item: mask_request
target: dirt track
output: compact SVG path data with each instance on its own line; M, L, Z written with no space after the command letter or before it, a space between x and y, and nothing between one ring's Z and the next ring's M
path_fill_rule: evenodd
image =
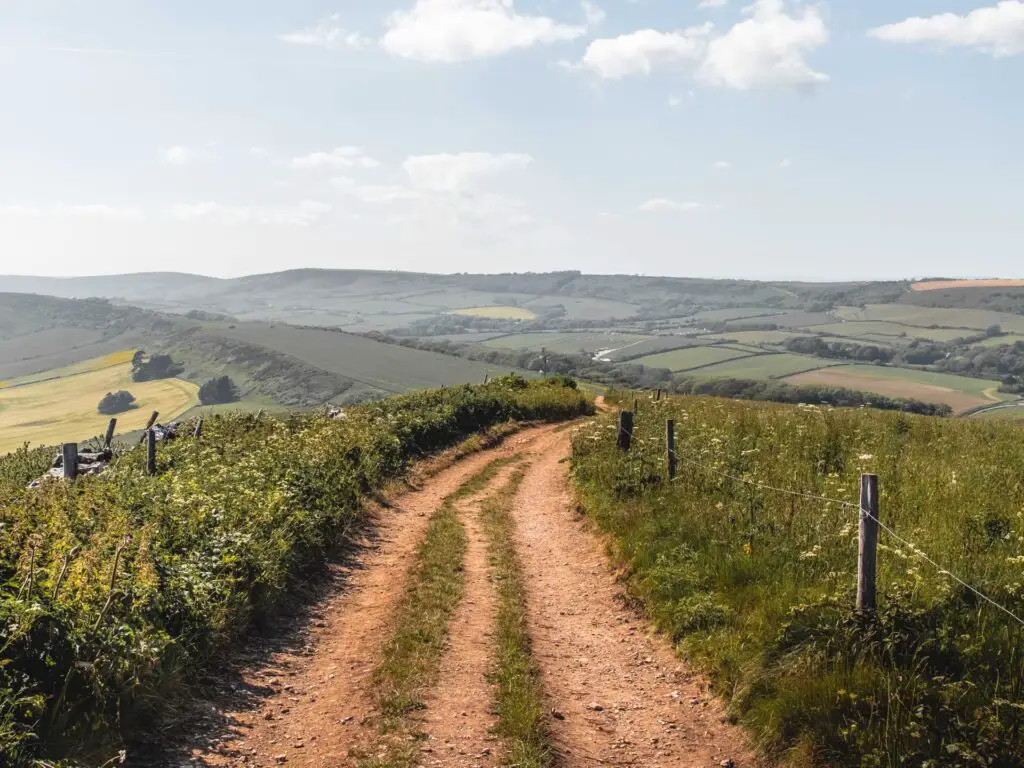
M326 595L316 604L306 626L285 644L265 654L256 653L235 678L224 701L212 703L203 727L183 738L169 764L179 766L302 766L306 768L338 768L356 765L349 751L372 742L375 716L370 680L410 566L431 514L449 494L498 455L524 455L530 463L513 507L519 552L526 580L529 627L551 714L549 720L559 766L717 766L730 759L739 767L754 765L741 731L725 723L719 705L706 694L706 686L676 659L664 638L652 635L644 622L627 608L600 543L574 512L568 482L569 433L545 426L513 437L502 446L465 459L378 512L373 540L367 542L356 566L337 570ZM486 554L486 538L475 515L480 496L459 503L459 514L469 536L463 600L452 623L448 648L440 664L440 679L417 723L424 736L420 765L464 767L500 765L501 745L493 735L492 690L485 676L491 662L494 598ZM493 478L485 495L505 481L506 471Z

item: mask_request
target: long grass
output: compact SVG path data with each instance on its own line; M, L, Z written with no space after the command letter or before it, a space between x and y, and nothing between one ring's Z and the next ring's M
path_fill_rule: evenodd
M527 626L524 576L515 545L515 523L511 513L512 504L524 477L524 472L520 468L496 494L485 501L481 511L489 541L488 551L497 592L496 628L497 650L492 676L496 687L496 711L499 719L497 731L504 741L503 764L520 768L545 768L554 765L554 755L544 717L544 694L538 668L532 656L531 641Z
M1024 444L1019 427L1007 424L936 419L884 412L783 406L699 398L675 398L658 404L642 401L631 452L616 449L614 416L607 416L574 435L573 471L581 503L614 540L627 569L629 585L683 654L704 668L765 753L800 766L896 768L1024 765L1024 628L883 533L879 550L879 611L871 618L854 614L858 511L845 505L778 493L768 485L857 504L860 474L880 475L881 519L919 549L1020 616L1024 614ZM676 482L666 482L663 469L665 420L676 419L680 470Z

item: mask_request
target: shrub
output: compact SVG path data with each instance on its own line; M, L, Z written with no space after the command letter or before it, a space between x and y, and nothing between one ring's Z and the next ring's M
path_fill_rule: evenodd
M204 405L223 404L237 402L240 398L239 391L230 377L225 375L211 379L202 385L199 390L199 400Z
M101 400L97 408L98 412L105 415L114 415L128 411L136 407L135 402L135 397L129 392L124 389L115 393L108 392Z
M133 381L142 382L176 377L184 372L184 367L173 360L169 354L152 355L146 360L133 367Z

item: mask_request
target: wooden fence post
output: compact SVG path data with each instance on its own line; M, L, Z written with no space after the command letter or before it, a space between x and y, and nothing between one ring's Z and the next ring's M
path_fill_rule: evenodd
M618 447L626 452L630 450L633 431L633 412L629 411L621 411L619 417L618 443Z
M62 462L65 480L73 481L77 478L78 472L78 447L77 443L64 443L62 446Z
M152 476L156 474L157 469L156 464L156 434L154 428L149 428L146 433L147 441L147 473Z
M674 480L677 473L677 464L675 434L675 421L670 419L666 423L666 454L667 474L669 480Z
M147 438L148 433L150 429L154 426L159 415L159 411L153 411L151 416L144 429L142 436L140 437L139 444L143 443Z
M203 417L198 417L194 431L193 437L197 440L201 438L203 423Z
M662 394L662 391L659 387L656 392L655 402L660 402Z
M876 609L876 594L877 552L879 520L878 475L864 474L861 479L858 566L857 611L861 613L873 613Z
M109 449L113 438L117 423L117 418L111 418L109 422L104 441L104 448Z

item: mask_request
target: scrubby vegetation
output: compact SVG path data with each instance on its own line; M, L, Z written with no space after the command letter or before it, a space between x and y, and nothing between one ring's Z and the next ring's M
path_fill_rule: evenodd
M0 764L20 767L44 759L49 763L100 765L112 755L111 746L153 720L169 697L183 695L183 686L213 655L238 639L253 624L274 613L295 583L317 566L342 533L360 519L360 498L401 476L410 461L508 419L566 419L592 410L586 399L572 387L505 376L486 385L425 392L349 409L344 419L298 414L276 419L239 415L207 419L201 441L186 439L161 444L156 477L146 476L142 451L122 454L108 473L67 485L55 480L34 491L24 485L45 468L52 453L19 451L0 463Z
M204 405L224 404L236 402L240 399L239 390L230 377L225 375L208 380L199 389L199 401Z
M135 407L135 402L136 398L128 390L122 390L113 393L108 392L101 400L97 407L98 412L105 415L114 415L128 411Z
M1024 450L1018 427L859 410L753 404L706 398L674 398L660 403L641 401L632 452L624 453L615 447L615 426L608 417L580 430L574 435L573 470L582 506L612 536L632 590L682 653L703 667L764 752L793 766L956 768L1024 765L1024 627L921 558L920 551L1019 616L1024 615ZM859 480L862 472L880 475L882 520L914 548L883 533L879 550L879 610L875 616L854 614ZM663 475L665 419L676 419L680 470L677 481L667 482ZM779 488L823 498L788 495Z
M142 382L176 377L184 373L184 366L174 361L170 355L164 354L157 354L146 358L138 359L138 363L133 359L132 377L135 382Z

